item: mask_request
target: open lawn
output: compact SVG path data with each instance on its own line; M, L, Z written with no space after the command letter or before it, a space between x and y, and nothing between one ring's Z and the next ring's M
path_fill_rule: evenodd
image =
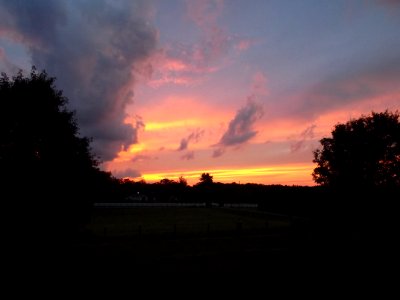
M116 271L127 270L135 270L136 274L146 272L237 272L249 271L253 272L299 270L312 267L323 268L349 265L358 267L365 260L357 248L351 249L349 242L337 244L329 235L322 239L310 240L309 231L303 228L299 230L286 216L273 215L254 209L165 207L105 208L96 207L93 212L91 220L86 229L86 233L81 238L63 246L66 251L62 256L68 267L84 269L101 274L112 274Z
M103 236L113 237L166 234L185 235L220 234L226 233L259 231L263 231L288 227L289 223L288 218L273 216L256 210L240 209L214 208L201 208L163 207L109 208L98 207L94 209L91 220L87 227L88 231L98 237Z
M73 244L69 251L80 263L80 267L86 264L93 266L113 269L130 268L143 271L180 272L195 271L235 271L261 268L266 264L277 263L285 259L288 249L288 235L290 224L287 217L269 215L263 212L253 209L209 208L154 207L122 208L102 208L96 207L94 211L90 222L87 226L87 237Z

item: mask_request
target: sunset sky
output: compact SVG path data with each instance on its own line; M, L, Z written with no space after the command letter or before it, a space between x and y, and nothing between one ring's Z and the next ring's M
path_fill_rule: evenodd
M218 182L229 182L298 185L313 185L311 174L314 168L312 151L318 147L320 138L330 135L334 125L371 112L400 109L400 0L157 0L143 1L121 0L25 0L16 1L0 0L0 70L12 76L19 69L30 71L31 64L57 78L56 84L70 100L70 108L75 110L82 134L93 138L93 149L103 160L102 168L117 176L152 182L165 178L176 179L183 175L191 185L196 183L202 172L209 172Z

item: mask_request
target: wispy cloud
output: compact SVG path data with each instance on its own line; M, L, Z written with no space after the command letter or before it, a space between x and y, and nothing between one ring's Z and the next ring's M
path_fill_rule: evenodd
M172 41L167 42L157 53L152 59L152 64L156 66L153 70L152 78L148 85L155 88L168 84L181 85L195 85L202 81L203 77L208 74L213 73L221 69L226 63L228 57L232 50L236 50L236 55L246 50L254 44L255 40L231 34L227 29L222 26L219 22L224 9L224 2L220 0L191 0L185 1L186 7L186 17L188 21L195 25L198 33L197 39L191 43Z
M122 170L115 170L112 172L115 177L118 178L127 178L125 177L136 178L141 177L141 173L137 170L129 168Z
M259 104L249 99L247 103L243 108L239 109L235 116L230 122L227 131L223 135L217 145L218 147L213 153L213 157L217 157L222 155L225 151L225 147L239 146L247 142L257 134L257 130L254 130L254 125L256 121L262 117L263 113L263 107Z
M23 44L29 51L32 63L40 69L44 68L51 75L57 77L56 86L62 90L69 99L71 108L76 110L82 134L93 138L93 149L105 161L113 159L121 149L125 149L131 144L137 142L137 127L124 123L126 116L126 107L132 100L136 74L147 71L148 65L144 64L157 48L157 32L150 24L150 7L143 1L122 0L117 2L103 1L90 2L86 1L54 1L50 0L34 1L12 1L0 0L0 35Z
M377 3L380 4L387 6L392 9L395 8L400 8L400 1L398 0L376 0Z
M178 148L177 151L182 151L187 149L189 145L189 142L192 142L197 143L204 134L206 132L203 130L197 129L188 136L187 137L182 139Z
M0 67L2 71L8 73L8 72L15 73L18 71L18 67L10 61L9 57L8 57L6 52L1 46L0 49ZM1 37L1 33L0 35Z
M291 153L292 153L296 152L302 149L304 146L307 140L310 140L314 138L314 131L316 127L316 125L314 124L312 124L303 131L296 137L294 142L290 145Z
M135 155L131 160L131 162L139 162L147 160L156 159L158 158L149 155L141 154L137 154L139 155Z
M194 157L194 151L190 151L181 156L181 159L184 160L190 160L194 159L195 155Z
M267 83L267 78L263 72L257 72L253 77L250 89L250 95L248 96L246 105L239 109L234 117L230 122L228 128L223 135L217 145L217 150L216 148L211 156L215 158L224 154L227 147L236 147L246 143L258 133L254 128L254 123L263 116L264 110L260 100L264 98L268 94Z
M300 94L283 100L280 104L276 106L276 111L283 110L286 114L296 118L309 119L315 119L322 114L330 111L359 103L360 104L373 98L379 97L388 94L396 94L400 93L400 63L400 55L393 49L385 49L383 57L378 57L374 60L370 61L353 62L352 67L345 70L340 70L328 76L322 78L311 87Z

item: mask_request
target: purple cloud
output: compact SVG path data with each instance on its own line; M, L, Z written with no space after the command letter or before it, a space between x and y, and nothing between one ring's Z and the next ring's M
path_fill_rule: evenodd
M137 170L129 168L122 170L116 171L116 170L112 172L115 177L118 178L124 178L129 177L134 178L141 177L141 173Z
M223 135L217 145L219 147L213 152L213 157L221 156L224 152L226 147L239 146L247 142L257 134L253 127L255 122L262 117L263 113L263 107L259 104L254 101L250 98L245 106L238 110L234 119L230 121L227 131Z
M192 142L197 143L204 134L204 130L203 130L198 129L193 132L187 137L182 139L180 143L180 145L177 151L182 151L187 149L189 145L189 142Z
M304 145L306 141L314 138L314 131L316 127L316 125L314 124L305 129L303 132L301 132L299 136L296 140L296 141L291 144L291 153L297 152L298 151L303 148Z
M181 157L182 160L190 160L194 159L194 151L190 151L188 152L182 156Z

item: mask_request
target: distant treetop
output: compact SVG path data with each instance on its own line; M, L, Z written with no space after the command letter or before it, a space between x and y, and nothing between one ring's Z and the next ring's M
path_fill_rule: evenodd
M213 182L213 176L212 176L208 173L202 173L200 178L198 179L200 180L199 184L206 185L212 184Z

